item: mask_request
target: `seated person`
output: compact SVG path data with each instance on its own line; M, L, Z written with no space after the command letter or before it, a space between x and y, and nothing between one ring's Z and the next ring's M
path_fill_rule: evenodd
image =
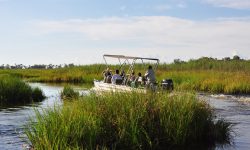
M136 77L134 71L129 75L128 74L128 79L126 85L132 86L131 85L131 83L134 83L136 79Z
M137 82L142 82L143 80L143 79L140 72L139 71L138 76L136 79Z
M134 70L130 76L129 82L130 80L130 82L134 82L136 79L136 77L134 72Z
M107 83L111 83L112 76L110 75L108 76L107 76L104 82Z
M119 74L119 70L116 70L116 74L113 75L111 80L112 84L116 84L116 80L122 80L122 78Z
M145 85L145 79L146 78L142 77L142 75L139 71L138 76L136 79L137 84L141 85Z
M122 70L120 76L124 79L126 75L124 70Z
M103 70L104 82L107 83L111 83L112 74L110 70L109 69L108 67L104 72Z

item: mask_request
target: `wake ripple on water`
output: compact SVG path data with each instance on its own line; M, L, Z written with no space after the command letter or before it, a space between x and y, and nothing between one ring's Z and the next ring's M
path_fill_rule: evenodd
M242 102L250 103L250 95L232 95L218 94L214 94L210 95L210 97L218 99L227 100L233 100L237 101Z

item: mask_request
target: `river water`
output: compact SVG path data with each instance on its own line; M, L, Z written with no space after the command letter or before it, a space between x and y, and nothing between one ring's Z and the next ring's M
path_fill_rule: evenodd
M23 129L25 124L26 124L30 117L34 116L34 106L20 106L18 107L12 108L8 108L0 110L0 150L19 150L26 149L27 147L27 142L24 134L23 133ZM34 104L35 106L36 107L41 108L45 108L51 106L52 106L56 103L60 103L59 95L63 87L61 86L53 86L42 84L31 84L31 86L35 86L40 87L43 91L47 98L47 99L42 102Z
M47 99L42 102L34 104L33 106L22 106L11 108L0 109L0 150L18 150L27 149L27 138L25 137L23 129L29 118L34 116L34 107L38 108L45 108L50 107L55 105L53 104L60 104L60 92L64 86L56 85L51 85L35 83L32 83L31 86L37 86L41 88L44 92L47 97ZM234 124L233 129L234 133L232 135L234 136L232 145L221 146L217 146L214 148L220 150L223 149L227 149L232 150L236 149L243 150L249 150L250 148L250 96L241 96L237 97L228 95L206 95L200 94L199 96L207 101L215 110L217 118L224 118Z

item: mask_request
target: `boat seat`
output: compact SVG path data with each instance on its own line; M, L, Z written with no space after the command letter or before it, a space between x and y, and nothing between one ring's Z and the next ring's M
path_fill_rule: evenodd
M121 85L123 82L123 80L121 79L115 79L115 84L117 85Z

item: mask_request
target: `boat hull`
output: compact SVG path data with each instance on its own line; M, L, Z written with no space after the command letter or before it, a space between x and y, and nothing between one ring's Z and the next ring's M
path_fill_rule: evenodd
M95 91L102 92L139 92L146 93L146 90L143 88L134 88L129 86L121 85L117 85L109 83L105 83L102 81L95 80L94 83L94 88L91 88Z

